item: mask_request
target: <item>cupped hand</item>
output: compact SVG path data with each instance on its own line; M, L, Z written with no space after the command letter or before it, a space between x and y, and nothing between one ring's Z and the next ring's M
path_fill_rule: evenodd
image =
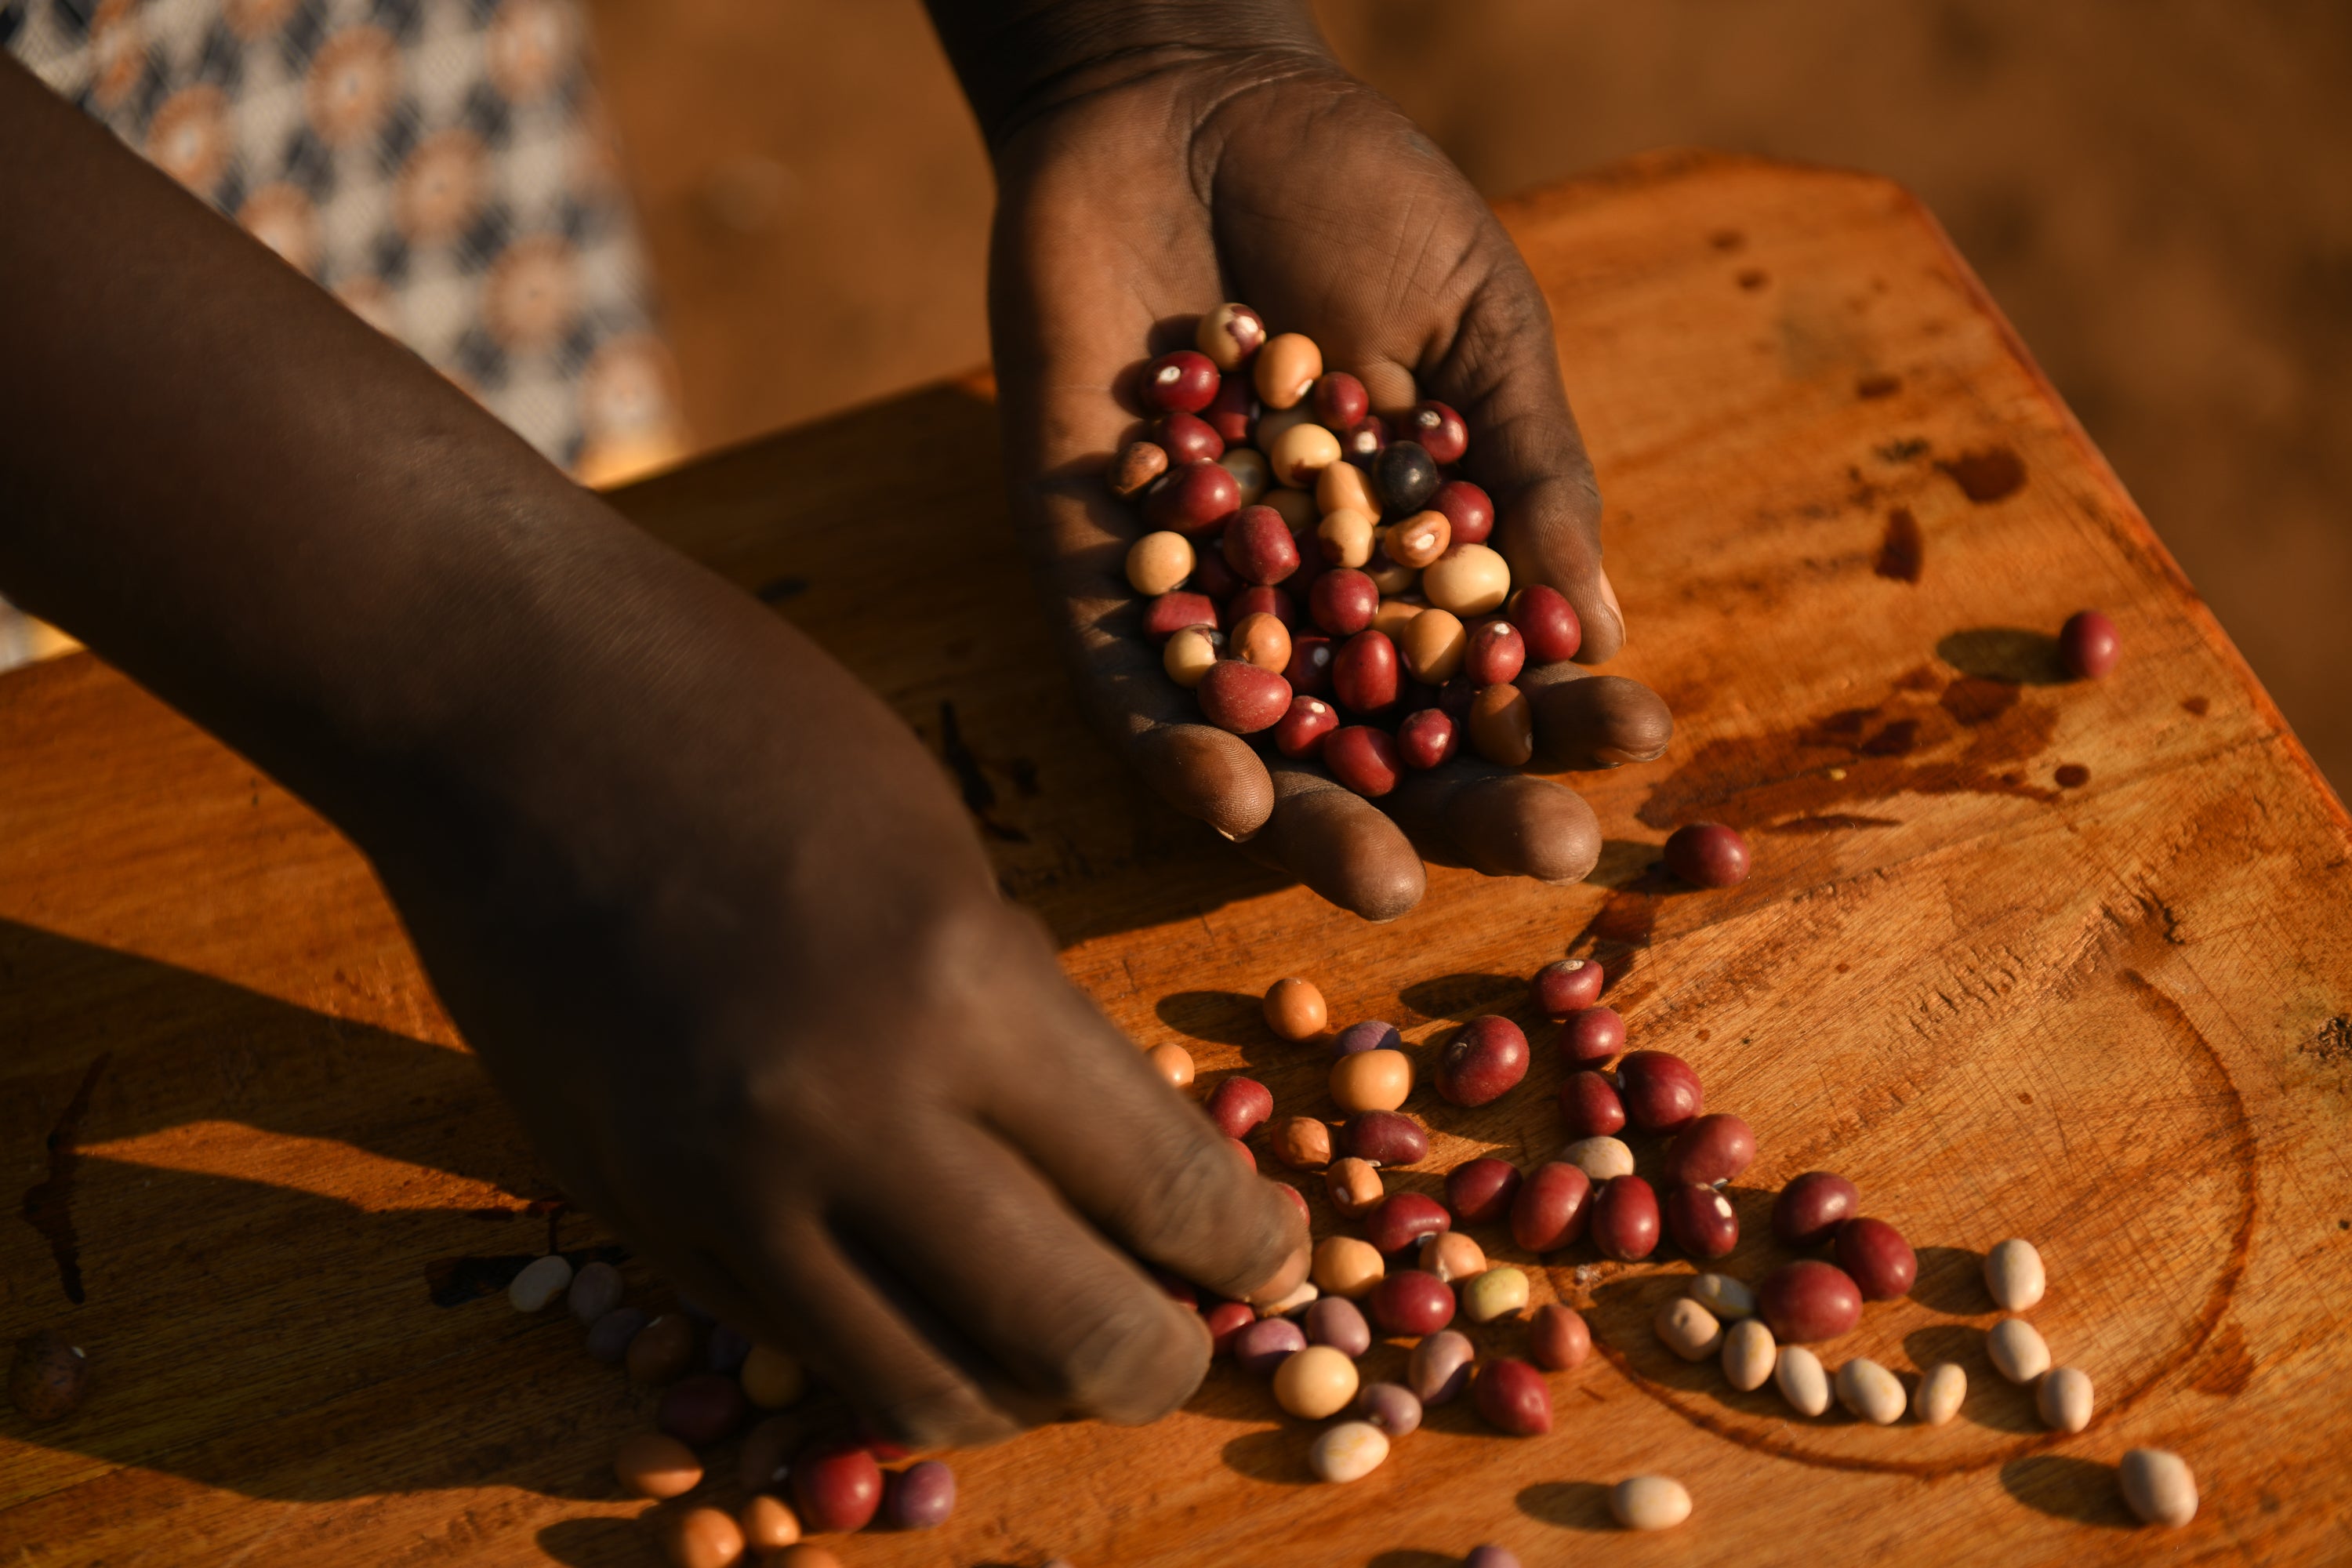
M1165 678L1122 573L1126 548L1147 527L1104 481L1105 462L1135 428L1138 410L1115 397L1145 355L1185 345L1197 314L1225 299L1253 304L1273 331L1301 331L1320 344L1326 366L1359 374L1380 411L1433 396L1461 410L1472 433L1464 471L1493 496L1515 584L1547 583L1566 595L1584 626L1579 663L1603 662L1624 645L1624 622L1601 559L1599 495L1560 382L1547 305L1515 247L1462 175L1397 109L1317 53L1279 51L1173 58L1016 119L997 140L999 203L992 270L992 330L1014 492L1090 718L1164 797L1341 905L1375 920L1396 917L1420 900L1425 858L1557 882L1581 879L1599 855L1599 826L1582 798L1556 783L1465 759L1414 774L1375 804L1342 787L1326 773L1201 722L1193 697ZM1640 684L1562 664L1526 671L1540 763L1583 769L1656 757L1672 732L1664 704Z

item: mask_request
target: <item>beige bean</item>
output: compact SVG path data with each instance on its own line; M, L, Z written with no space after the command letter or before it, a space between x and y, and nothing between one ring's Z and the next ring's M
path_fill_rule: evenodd
M1277 1403L1286 1412L1305 1419L1319 1420L1343 1410L1355 1397L1360 1381L1354 1363L1343 1352L1331 1345L1311 1345L1284 1359L1275 1373L1272 1388Z
M1316 537L1319 552L1326 563L1337 567L1361 568L1370 560L1374 538L1374 525L1371 518L1350 508L1327 511L1318 524Z
M1171 531L1157 531L1139 537L1130 547L1124 565L1129 583L1141 595L1153 597L1174 590L1192 573L1196 561L1193 546L1183 535Z
M1259 1308L1260 1318L1286 1317L1302 1312L1321 1296L1319 1289L1309 1278L1286 1295Z
M563 1294L571 1284L573 1271L568 1260L557 1254L549 1254L534 1260L519 1272L510 1283L508 1293L510 1305L519 1312L531 1313L541 1310Z
M1370 629L1377 630L1394 640L1402 637L1406 627L1424 611L1424 605L1407 600L1388 596L1376 607ZM1381 590L1384 595L1391 592L1385 584ZM1379 573L1373 572L1376 583Z
M1173 1088L1181 1090L1192 1084L1195 1075L1195 1065L1190 1053L1182 1047L1172 1042L1166 1042L1153 1047L1146 1053L1146 1059L1155 1072Z
M1690 1298L1705 1307L1721 1321L1729 1321L1755 1316L1757 1309L1756 1298L1752 1289L1740 1280L1718 1272L1706 1272L1696 1276L1686 1290Z
M1318 505L1326 514L1347 510L1361 514L1369 521L1377 519L1383 509L1365 470L1349 463L1339 463L1326 468L1316 481L1316 496Z
M1996 1303L2007 1312L2021 1312L2042 1300L2047 1285L2044 1266L2036 1247L2021 1238L2010 1238L1998 1243L1986 1256L1982 1268L1987 1288Z
M1412 1058L1401 1050L1379 1049L1349 1053L1336 1059L1328 1075L1328 1089L1335 1103L1350 1114L1371 1110L1395 1110L1404 1103L1412 1085Z
M1654 1531L1673 1528L1687 1519L1693 1508L1687 1490L1677 1481L1664 1476L1643 1475L1625 1479L1612 1489L1608 1498L1611 1512L1621 1525L1636 1531Z
M1240 492L1237 505L1244 507L1259 503L1273 482L1271 469L1263 454L1252 447L1228 447L1217 461L1235 480Z
M1222 634L1210 627L1185 627L1171 635L1163 647L1163 669L1172 681L1187 690L1199 687L1212 667L1223 657L1223 642Z
M1319 424L1300 421L1283 433L1281 438L1266 450L1269 465L1278 483L1305 491L1315 489L1323 471L1342 459L1339 438Z
M1778 1348L1771 1331L1759 1318L1749 1317L1734 1321L1724 1333L1721 1354L1723 1369L1727 1382L1738 1391L1750 1392L1761 1387L1773 1375Z
M1255 426L1252 436L1253 445L1261 454L1270 452L1275 444L1292 429L1313 419L1311 408L1301 405L1281 410L1269 409L1261 416ZM1269 461L1268 470L1271 477L1273 470Z
M1484 544L1454 544L1423 571L1423 589L1431 604L1465 617L1485 615L1502 605L1509 595L1510 576L1507 564L1499 553Z
M1529 1301L1529 1280L1525 1272L1514 1266L1496 1266L1473 1276L1460 1288L1459 1296L1462 1313L1472 1323L1482 1324L1496 1321L1525 1310Z
M1913 1394L1912 1410L1915 1419L1927 1426L1940 1426L1951 1420L1957 1414L1965 1397L1967 1383L1965 1371L1955 1363L1944 1362L1929 1366L1923 1374Z
M744 1534L734 1518L717 1508L702 1507L667 1517L663 1522L664 1548L672 1568L733 1568L741 1562L745 1547Z
M1906 1404L1905 1389L1895 1374L1880 1364L1865 1358L1856 1358L1843 1364L1836 1374L1835 1386L1839 1402L1855 1415L1880 1426L1892 1425L1902 1416Z
M1319 516L1311 494L1304 490L1277 486L1267 490L1257 503L1273 508L1295 537L1315 527Z
M1261 400L1269 410L1287 410L1299 405L1325 368L1319 347L1304 334L1290 332L1270 337L1258 352L1254 363L1254 382Z
M660 1433L641 1433L624 1439L617 1448L614 1463L614 1474L625 1490L635 1496L657 1499L675 1498L693 1489L702 1480L703 1468L690 1448L676 1439Z
M1328 1165L1332 1152L1330 1126L1318 1119L1309 1117L1290 1117L1282 1123L1276 1139L1276 1153L1284 1164L1294 1169L1316 1169Z
M1390 1440L1385 1431L1369 1422L1352 1421L1339 1424L1319 1434L1309 1450L1308 1466L1318 1479L1341 1484L1361 1478L1382 1464L1390 1453Z
M1418 1267L1447 1282L1468 1279L1486 1271L1489 1264L1479 1243L1462 1231L1449 1230L1425 1236L1419 1246Z
M2160 1449L2133 1448L2124 1455L2119 1467L2119 1482L2128 1508L2142 1522L2177 1528L2188 1524L2197 1513L2200 1497L2192 1470L2178 1454Z
M1398 652L1413 678L1428 685L1440 686L1462 670L1467 649L1467 638L1461 620L1447 611L1430 609L1408 621L1398 641Z
M1832 1400L1829 1378L1817 1355L1801 1345L1786 1345L1780 1348L1775 1363L1774 1380L1784 1399L1801 1415L1817 1417L1826 1412Z
M1356 1300L1367 1295L1384 1278L1385 1263L1381 1254L1370 1243L1358 1237L1333 1236L1318 1242L1313 1256L1309 1279L1324 1293Z
M1399 564L1376 549L1372 557L1363 569L1371 578L1377 589L1388 600L1418 591L1420 574L1414 569ZM1412 606L1415 614L1423 606L1417 603Z
M777 1497L763 1493L752 1497L739 1511L737 1518L749 1548L762 1552L777 1552L800 1541L803 1532L801 1523L792 1508Z
M2010 1317L1996 1323L1988 1334L1987 1352L1996 1370L2012 1384L2029 1384L2049 1369L2053 1360L2043 1337L2026 1321Z
M2036 1389L2036 1408L2045 1425L2055 1430L2076 1434L2087 1427L2094 1411L2094 1392L2091 1378L2081 1369L2070 1366L2053 1367L2043 1374Z
M1596 1188L1607 1180L1633 1173L1634 1164L1632 1150L1622 1140L1608 1136L1596 1136L1572 1142L1560 1150L1559 1160L1582 1171Z
M1661 1304L1653 1320L1654 1330L1659 1339L1685 1361L1696 1363L1715 1355L1722 1345L1724 1336L1720 1322L1706 1308L1686 1297L1675 1297Z

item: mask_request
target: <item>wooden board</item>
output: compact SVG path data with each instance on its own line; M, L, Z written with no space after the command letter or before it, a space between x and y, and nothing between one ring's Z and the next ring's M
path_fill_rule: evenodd
M1922 1284L1834 1348L1906 1370L1952 1355L1972 1374L1963 1416L1939 1430L1804 1421L1664 1355L1645 1321L1689 1267L1558 1258L1538 1289L1589 1308L1606 1353L1554 1383L1559 1428L1544 1441L1486 1436L1454 1406L1352 1488L1306 1485L1307 1431L1228 1368L1180 1415L1144 1432L1067 1426L957 1459L965 1504L944 1532L846 1542L849 1563L1439 1564L1491 1538L1538 1565L1606 1550L1613 1562L2129 1561L2158 1543L2125 1527L2111 1465L2134 1444L2176 1447L2198 1468L2204 1511L2162 1547L2179 1560L2326 1561L2352 1553L2337 1498L2347 1428L2352 893L2344 811L1926 213L1887 183L1843 174L1692 156L1650 161L1538 195L1507 212L1553 303L1563 361L1607 493L1610 559L1634 630L1620 668L1664 690L1682 727L1664 759L1586 780L1611 842L1593 886L1554 890L1438 871L1419 910L1383 929L1338 914L1146 802L1078 728L1013 558L982 385L937 388L711 460L624 494L630 513L772 601L887 693L957 776L1013 894L1053 922L1069 969L1139 1041L1184 1040L1211 1076L1245 1064L1297 1111L1323 1106L1318 1055L1265 1036L1251 998L1281 972L1318 975L1339 1016L1393 1016L1420 1042L1470 1011L1521 1008L1521 977L1554 955L1600 952L1637 1041L1685 1053L1763 1144L1733 1195L1749 1234L1729 1267L1759 1275L1769 1192L1798 1171L1833 1164L1922 1247ZM47 1563L650 1562L650 1532L604 1468L651 1402L582 1353L570 1320L431 1300L450 1261L612 1241L555 1194L434 1003L362 862L297 804L100 665L74 658L0 681L0 1152L31 1221L0 1224L0 1333L68 1324L100 1368L89 1404L62 1425L0 1424L0 1560ZM2033 1321L2101 1392L2089 1431L2053 1436L1982 1360L1980 1249L2012 1233L2042 1244L2053 1282ZM1532 1162L1558 1141L1549 1052L1524 1089L1487 1112L1432 1111L1440 1137L1419 1187L1474 1149ZM1756 875L1727 893L1670 893L1647 869L1667 829L1697 816L1740 823L1757 845ZM1603 1484L1639 1469L1680 1476L1698 1511L1671 1537L1601 1541ZM2086 603L2116 616L2127 662L2103 684L2057 683L2047 633Z

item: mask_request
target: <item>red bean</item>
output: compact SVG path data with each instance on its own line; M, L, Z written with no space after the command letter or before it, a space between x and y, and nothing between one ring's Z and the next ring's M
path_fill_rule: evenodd
M1294 759L1306 759L1318 755L1328 736L1339 726L1337 710L1329 704L1315 697L1295 694L1288 710L1274 728L1274 742L1282 755Z
M1778 1194L1772 1214L1771 1227L1776 1239L1793 1247L1812 1247L1830 1240L1839 1226L1855 1213L1860 1196L1853 1183L1831 1172L1809 1172L1794 1179Z
M1526 642L1528 658L1539 665L1572 659L1580 647L1580 623L1573 607L1559 591L1544 584L1530 584L1513 595L1507 608L1508 620L1520 630Z
M1228 446L1237 446L1247 441L1260 407L1251 378L1245 374L1222 376L1217 393L1199 414Z
M1176 632L1195 626L1215 627L1221 624L1216 605L1206 595L1179 590L1163 594L1151 600L1146 608L1143 627L1146 637L1154 642L1163 642Z
M1370 415L1340 434L1343 456L1347 461L1369 469L1381 451L1390 443L1390 433L1386 421L1377 415Z
M956 1500L956 1480L953 1471L943 1462L925 1459L889 1478L886 1499L886 1514L892 1527L902 1530L919 1530L937 1527L952 1515Z
M1400 437L1416 442L1440 465L1460 461L1467 447L1467 425L1456 411L1442 402L1426 399L1408 412Z
M1273 1095L1264 1084L1244 1077L1233 1077L1221 1081L1209 1094L1203 1105L1213 1122L1227 1138L1241 1139L1265 1121L1273 1110Z
M1234 1338L1257 1319L1255 1311L1246 1302L1224 1301L1213 1306L1203 1316L1212 1336L1213 1356L1231 1355Z
M1602 966L1594 960L1568 958L1545 965L1530 982L1536 1005L1549 1017L1559 1020L1595 1005L1606 978Z
M1697 823L1679 827L1668 839L1664 855L1668 870L1684 881L1696 887L1719 888L1733 886L1745 879L1750 866L1749 850L1744 837L1729 826L1713 823Z
M1553 1371L1571 1370L1581 1364L1591 1351L1590 1329L1580 1313L1560 1303L1551 1301L1538 1308L1530 1318L1528 1339L1531 1357L1537 1365Z
M1304 1331L1309 1343L1329 1345L1353 1360L1364 1355L1370 1347L1371 1332L1360 1309L1351 1300L1342 1297L1326 1295L1310 1305L1304 1317Z
M1351 637L1370 626L1380 601L1379 590L1368 574L1355 568L1337 567L1319 574L1312 582L1307 594L1308 614L1316 626L1335 637Z
M1427 707L1412 712L1399 725L1396 738L1399 751L1406 767L1425 772L1443 765L1457 753L1459 732L1455 722L1437 707Z
M1622 1102L1614 1086L1599 1071L1585 1069L1571 1074L1563 1084L1559 1097L1563 1121L1570 1140L1615 1134L1624 1127L1627 1119Z
M1346 1154L1381 1167L1412 1165L1426 1156L1428 1150L1427 1133L1416 1119L1401 1111L1374 1111L1357 1112L1345 1122L1340 1139Z
M1524 668L1526 649L1522 634L1507 621L1490 619L1478 624L1470 636L1464 667L1469 679L1479 687L1514 682Z
M1391 1194L1364 1220L1365 1239L1384 1255L1397 1253L1417 1245L1423 1236L1444 1233L1451 1228L1452 1217L1444 1206L1423 1194L1402 1192Z
M1329 695L1330 674L1335 656L1328 637L1310 634L1299 634L1293 637L1291 658L1283 674L1296 693L1318 698Z
M1619 1261L1635 1261L1648 1257L1654 1249L1660 1234L1661 1215L1654 1188L1641 1177L1629 1175L1611 1178L1593 1197L1590 1229L1596 1246L1604 1256Z
M1486 1224L1501 1219L1508 1213L1524 1179L1517 1168L1507 1161L1489 1156L1474 1159L1456 1167L1445 1176L1446 1204L1463 1225Z
M1439 691L1438 705L1459 726L1466 723L1481 687L1465 676L1458 676L1445 682Z
M1288 684L1278 675L1239 659L1226 658L1213 664L1194 692L1204 717L1216 726L1235 734L1251 734L1276 725L1289 709L1293 695Z
M1388 636L1376 630L1364 630L1348 638L1334 659L1333 677L1334 692L1342 706L1357 714L1373 714L1395 705L1400 692L1399 662L1394 645Z
M1370 409L1368 391L1358 377L1344 372L1328 372L1316 383L1311 400L1316 421L1333 432L1346 431L1363 420Z
M1497 1015L1473 1018L1456 1031L1442 1051L1433 1075L1440 1096L1455 1105L1473 1109L1494 1102L1517 1085L1527 1075L1530 1055L1525 1036L1516 1024Z
M1817 1259L1801 1259L1783 1266L1766 1278L1758 1290L1759 1311L1778 1340L1784 1343L1813 1342L1834 1338L1851 1331L1860 1321L1862 1300L1858 1287L1842 1269Z
M1157 412L1195 413L1207 406L1218 390L1219 374L1215 363L1196 350L1178 350L1153 361L1144 368L1138 395L1146 407Z
M1298 1324L1284 1318L1265 1318L1236 1331L1231 1342L1231 1355L1244 1370L1258 1375L1270 1375L1285 1358L1307 1347L1306 1336Z
M1192 414L1173 412L1152 425L1147 431L1148 438L1164 449L1175 464L1217 459L1225 450L1225 442L1213 426Z
M1238 1162L1248 1173L1255 1174L1258 1169L1255 1153L1250 1149L1246 1143L1236 1138L1230 1138L1225 1140Z
M1596 1005L1569 1014L1558 1040L1562 1056L1571 1067L1591 1066L1605 1062L1623 1048L1626 1034L1622 1017L1611 1007Z
M1442 483L1427 502L1428 508L1445 513L1450 525L1452 542L1458 543L1484 543L1491 536L1495 515L1492 502L1485 489L1467 481L1456 479Z
M1145 504L1146 518L1156 527L1172 529L1191 536L1204 534L1225 521L1240 506L1240 487L1234 475L1213 461L1200 461L1175 468L1161 486L1150 493Z
M1302 1222L1311 1222L1311 1212L1303 1194L1295 1186L1288 1184L1276 1182L1272 1184L1286 1201L1295 1207Z
M665 1391L657 1405L656 1425L660 1430L695 1447L705 1447L730 1436L748 1418L751 1406L738 1378L716 1373L698 1373L682 1379Z
M1520 1186L1510 1207L1510 1228L1514 1242L1526 1250L1539 1253L1557 1250L1574 1244L1586 1234L1591 1213L1592 1185L1583 1171L1563 1162L1551 1162L1538 1167Z
M1753 1162L1756 1142L1751 1130L1742 1118L1727 1113L1715 1113L1697 1118L1678 1132L1665 1157L1664 1174L1671 1181L1706 1185L1737 1178Z
M1896 1300L1908 1294L1916 1278L1916 1254L1897 1229L1885 1222L1864 1216L1845 1220L1835 1232L1834 1251L1839 1265L1853 1279L1864 1300Z
M2059 640L2060 658L2070 673L2079 679L2098 679L2109 673L2118 661L2120 653L2118 630L2109 617L2096 609L2075 612L2063 625Z
M1240 589L1232 595L1226 606L1225 616L1228 623L1234 626L1252 614L1270 615L1287 629L1296 627L1298 618L1295 600L1281 587L1254 584Z
M1408 440L1397 439L1382 448L1372 462L1372 479L1389 516L1406 517L1423 510L1441 481L1435 461L1423 447Z
M1499 1358L1479 1363L1473 1384L1473 1404L1482 1418L1505 1434L1526 1436L1548 1434L1552 1427L1552 1406L1549 1387L1541 1373L1528 1363L1512 1358Z
M1402 776L1402 760L1394 740L1382 731L1359 724L1332 731L1324 742L1321 759L1325 766L1340 784L1368 798L1377 798L1392 791Z
M1291 576L1301 563L1294 536L1279 513L1268 506L1253 506L1241 509L1225 529L1220 552L1230 567L1247 583L1273 584Z
M1202 549L1196 552L1194 568L1190 581L1192 590L1223 605L1235 598L1246 586L1226 563L1218 550Z
M1700 1112L1704 1094L1697 1075L1683 1059L1669 1053L1645 1050L1628 1053L1618 1066L1619 1087L1630 1124L1643 1131L1676 1132Z
M1728 1200L1712 1186L1679 1183L1667 1188L1663 1212L1668 1235L1684 1252L1697 1259L1715 1259L1727 1255L1736 1246L1739 1236L1737 1215Z
M1426 1335L1444 1329L1454 1317L1457 1303L1450 1286L1424 1270L1408 1268L1388 1273L1373 1289L1370 1299L1372 1316L1388 1332L1408 1335Z
M882 1474L872 1454L863 1446L838 1444L803 1457L792 1466L791 1479L797 1511L805 1529L812 1533L857 1531L870 1522L878 1510L883 1489Z
M72 1413L84 1397L89 1380L89 1358L66 1331L53 1328L36 1331L16 1342L8 1373L8 1394L11 1404L30 1421L43 1423L60 1419Z

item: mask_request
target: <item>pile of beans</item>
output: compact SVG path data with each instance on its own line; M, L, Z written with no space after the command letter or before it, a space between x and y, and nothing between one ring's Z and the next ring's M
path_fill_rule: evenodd
M1347 787L1374 798L1391 792L1408 771L1438 767L1465 748L1499 765L1520 766L1533 754L1533 716L1517 680L1526 666L1571 659L1581 643L1580 622L1564 596L1541 584L1513 590L1508 564L1489 542L1496 519L1487 492L1454 473L1471 439L1462 416L1444 403L1424 400L1394 416L1375 413L1358 376L1325 367L1318 345L1300 333L1270 334L1254 309L1227 302L1201 318L1194 348L1165 354L1144 366L1137 394L1152 421L1112 459L1111 489L1139 506L1148 531L1130 543L1125 571L1169 678L1195 692L1203 717L1234 734L1265 736L1284 757L1318 760Z

